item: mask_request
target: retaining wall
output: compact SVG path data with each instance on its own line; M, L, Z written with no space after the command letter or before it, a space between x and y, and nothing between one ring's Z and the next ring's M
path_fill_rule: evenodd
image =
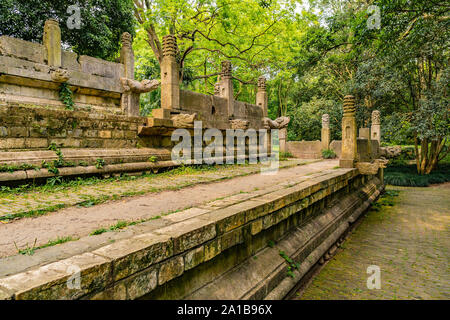
M85 251L81 251L68 243L60 246L66 257L51 263L39 264L24 269L14 260L1 263L13 263L13 271L0 277L0 299L135 299L143 297L149 299L177 299L184 298L207 299L242 299L281 298L290 289L286 263L279 255L279 250L283 250L299 263L298 276L307 271L342 235L351 223L376 199L383 186L376 176L361 176L356 169L337 169L321 172L301 179L247 194L239 194L198 207L175 213L153 221L131 227L134 235L107 245ZM71 290L67 285L67 281L73 274L69 267L74 265L81 269L81 288ZM39 251L37 253L34 261L39 261ZM267 245L274 242L274 248ZM71 250L75 253L67 257Z

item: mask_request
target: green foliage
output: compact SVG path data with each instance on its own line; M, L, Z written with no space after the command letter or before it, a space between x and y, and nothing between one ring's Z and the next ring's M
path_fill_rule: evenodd
M99 158L97 159L96 160L95 167L98 169L102 169L105 165L106 164L104 160L100 158Z
M381 140L393 145L407 145L414 144L414 138L413 131L410 124L407 119L407 115L399 112L395 112L392 114L384 115L381 119L381 132L382 136Z
M329 149L325 149L323 150L322 151L322 157L325 159L332 159L336 157L336 153L333 150Z
M61 150L56 144L52 142L49 146L48 149L54 151L58 157L58 159L53 161L50 163L48 163L44 160L41 165L42 168L47 168L47 170L55 175L59 175L59 169L57 168L68 167L75 167L76 165L75 163L68 161L65 160L63 154ZM55 180L51 180L52 185L61 183L61 181Z
M133 5L131 0L31 0L3 0L0 9L0 35L6 35L30 41L38 42L42 41L45 20L52 18L60 22L62 43L79 54L92 56L104 59L115 59L120 47L120 37L123 32L128 32L133 35L134 29ZM67 20L72 13L67 13L68 6L76 4L80 7L81 21L81 29L68 29Z
M150 156L152 157L149 157L148 161L154 163L158 161L158 157L154 156Z
M289 158L293 158L294 156L289 152L279 152L279 160L282 161L288 160Z
M435 170L427 175L422 175L418 174L415 165L410 165L390 166L384 169L384 180L386 184L394 185L399 186L422 187L426 187L432 184L437 184L446 182L450 181L450 163L443 163Z
M36 250L57 245L71 241L78 240L73 238L69 236L67 237L58 237L57 239L53 240L49 240L46 244L36 247L37 238L35 241L32 247L28 247L28 243L24 249L19 249L16 244L15 242L14 242L16 249L19 254L26 255L32 255L34 254Z
M107 232L107 231L109 231L104 228L99 228L101 229L98 229L90 233L90 236L97 235Z
M59 93L59 97L61 102L65 105L66 109L70 110L74 110L73 93L67 83L61 83Z
M41 169L37 166L29 164L23 163L24 164L16 165L0 164L0 172L9 172L11 173L15 171L30 170L37 170Z
M288 264L288 268L287 275L292 278L296 277L295 276L294 270L298 270L300 266L300 263L298 263L292 260L284 251L280 250L279 253L279 254Z

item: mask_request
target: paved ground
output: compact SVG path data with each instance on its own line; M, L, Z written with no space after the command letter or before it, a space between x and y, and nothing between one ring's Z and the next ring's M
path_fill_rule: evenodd
M86 186L60 191L66 195L66 201L72 199L72 203L76 204L75 200L86 194L97 192L97 196L101 194L122 194L126 192L140 190L147 193L140 196L129 197L119 201L111 201L91 207L71 207L37 217L14 220L6 224L0 224L0 257L17 254L17 248L32 247L36 238L36 247L58 238L70 236L76 238L88 235L93 231L102 227L106 228L114 224L118 221L134 221L151 218L162 214L195 206L235 194L248 192L272 186L325 170L331 169L337 166L338 160L330 160L304 164L308 161L293 160L282 162L280 166L292 166L287 168L280 169L276 175L260 175L260 166L234 166L207 172L170 176L157 176L129 181L124 181L101 183L91 186ZM29 199L41 199L43 203L49 205L58 199L54 193L39 192L38 195L30 193L12 198L15 204L9 206L11 210L16 210L15 203Z
M322 269L299 299L450 299L450 271L449 267L450 257L450 183L438 186L426 188L412 188L388 187L387 189L401 190L393 207L384 207L379 211L370 211L359 226L353 232L333 259ZM378 265L381 271L381 289L367 289L367 269L368 265Z

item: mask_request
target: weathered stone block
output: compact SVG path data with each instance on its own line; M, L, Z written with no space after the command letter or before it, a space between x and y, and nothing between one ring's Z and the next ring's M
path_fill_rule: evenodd
M204 260L205 262L212 259L219 254L220 254L221 250L221 243L220 239L216 239L204 245Z
M169 238L166 236L151 234L144 234L116 242L110 245L98 249L92 252L113 260L114 270L113 279L116 281L146 268L172 255L173 251L172 243Z
M120 283L114 284L114 286L100 292L89 297L88 298L88 299L93 300L124 300L127 298L126 287L124 283L118 282Z
M214 212L207 213L203 215L198 218L213 223L215 223L217 227L217 231L218 235L219 235L236 228L243 225L245 222L245 217L246 211L238 204L229 207L213 211Z
M25 60L31 61L42 64L44 63L44 54L45 50L43 45L22 40L6 36L0 36L0 55L12 57Z
M158 275L158 284L161 285L183 274L184 270L184 261L182 256L179 256L161 264Z
M28 131L26 127L10 127L9 130L9 136L12 137L21 137L23 138L28 136ZM0 132L2 131L0 128ZM0 134L1 136L1 132Z
M174 254L178 254L212 239L216 236L216 229L214 224L209 221L201 220L198 218L195 218L173 224L155 231L155 233L166 236L171 238L173 242Z
M124 280L127 291L127 299L135 299L140 297L146 294L155 289L158 283L157 278L157 269L153 267L143 271Z
M103 131L99 131L98 136L101 138L107 139L111 138L112 134L111 131L105 130L101 130Z
M0 139L0 149L16 149L25 148L25 140L21 138L7 138L5 139Z
M25 144L26 148L47 148L48 146L48 140L44 138L29 138L25 139Z
M0 279L0 286L15 293L15 300L22 300L37 299L44 300L69 299L76 299L90 292L102 290L111 280L111 265L109 260L91 253L87 253L79 255L43 266L36 269ZM77 289L77 277L80 281L80 287Z
M259 219L254 222L251 223L251 234L254 235L255 235L262 231L263 227L263 219Z
M220 238L221 246L221 250L223 251L231 247L241 243L243 242L243 229L239 228L226 233Z
M187 270L191 269L200 264L204 261L204 247L202 246L200 247L192 250L187 253L184 257L184 264L185 270Z

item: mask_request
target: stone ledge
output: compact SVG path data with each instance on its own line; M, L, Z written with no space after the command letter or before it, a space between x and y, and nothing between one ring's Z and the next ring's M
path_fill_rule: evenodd
M223 203L224 207L215 209L196 208L187 210L191 217L183 220L181 212L171 220L169 216L164 219L170 225L105 246L86 254L92 255L94 259L104 259L101 270L109 269L109 278L105 276L103 282L108 288L91 285L89 281L76 293L68 291L64 286L69 275L61 271L51 273L42 279L43 272L54 265L60 270L61 266L67 266L73 257L21 273L0 279L0 285L14 292L14 299L45 299L55 297L68 299L85 298L124 297L131 283L139 282L143 279L153 279L154 273L160 285L209 260L226 250L243 242L248 229L254 235L286 219L291 215L347 185L347 180L357 176L357 169L339 169L324 172L307 181L300 181L292 186L286 185L283 189L273 190L267 194L258 193L256 197L248 200L244 197L235 197L237 204ZM135 298L140 295L136 293L126 296ZM173 272L169 272L169 266L173 266ZM90 274L89 267L84 273ZM152 283L147 290L154 287ZM29 277L31 281L23 281ZM161 272L162 278L158 280Z

